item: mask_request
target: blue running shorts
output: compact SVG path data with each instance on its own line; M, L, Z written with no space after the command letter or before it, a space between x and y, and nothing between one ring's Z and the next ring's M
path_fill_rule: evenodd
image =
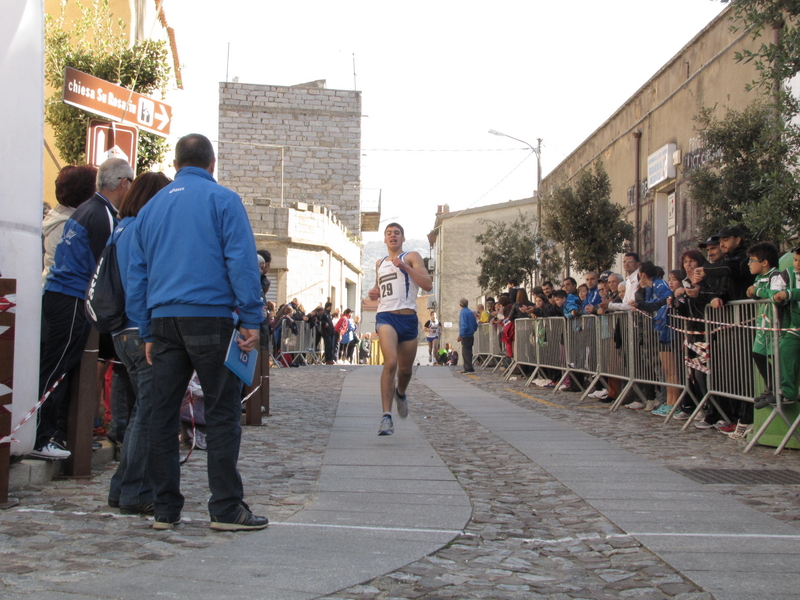
M389 312L379 312L376 316L376 330L385 325L389 325L397 332L398 338L398 342L400 343L417 339L418 333L418 319L416 314L400 314Z

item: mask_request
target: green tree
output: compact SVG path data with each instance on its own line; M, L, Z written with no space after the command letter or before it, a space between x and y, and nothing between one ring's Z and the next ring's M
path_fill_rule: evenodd
M703 108L695 118L700 139L713 160L702 167L694 169L687 174L693 201L701 207L705 219L701 226L703 236L713 234L725 225L739 225L747 232L749 241L772 241L780 246L786 246L788 240L797 235L800 227L800 189L795 173L798 163L798 150L800 146L800 133L796 126L784 123L783 118L776 118L773 105L764 101L757 101L741 111L727 109L724 118L718 118L714 108Z
M479 221L486 226L485 231L475 237L476 241L483 246L482 255L476 261L481 270L478 279L479 286L485 290L499 290L505 288L509 279L516 279L521 285L530 288L536 280L537 274L546 279L556 275L561 269L559 256L552 245L548 245L538 231L536 217L527 216L520 211L517 218L511 223L483 220Z
M800 72L800 3L796 0L721 0L725 3L730 2L732 6L732 30L737 31L743 28L748 30L753 40L762 40L757 50L744 50L737 52L735 56L737 61L754 63L760 79L751 83L751 87L761 87L764 92L773 94L778 90L782 100L793 102L790 94L786 94L784 83L789 79Z
M83 164L86 160L86 127L92 115L77 108L64 104L61 100L64 81L64 69L68 66L146 95L158 90L165 93L169 78L168 51L165 41L148 40L129 46L124 24L121 19L115 21L106 0L92 0L88 6L76 2L82 15L71 24L66 21L66 0L62 0L60 16L55 18L47 14L45 18L45 81L57 91L46 102L46 121L54 130L56 147L62 159L69 164ZM139 133L137 172L145 172L153 165L163 161L168 145L165 139L146 132Z
M610 201L611 184L602 162L598 161L593 169L582 170L577 176L574 186L559 187L551 194L542 198L542 206L545 216L543 221L544 233L551 239L560 244L565 253L567 262L580 271L601 271L609 269L615 262L617 254L623 251L634 236L634 227L624 219L624 208Z

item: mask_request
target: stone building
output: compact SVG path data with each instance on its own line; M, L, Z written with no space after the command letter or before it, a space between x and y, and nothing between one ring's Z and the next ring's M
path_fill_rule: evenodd
M432 273L434 285L429 307L437 310L439 321L443 324L441 342L442 347L449 342L457 348L459 305L460 298L467 298L472 309L483 299L485 292L478 285L477 280L480 270L476 261L481 254L481 246L475 242L475 236L485 230L484 221L512 223L521 213L527 216L535 216L537 204L535 198L528 198L458 211L450 213L448 205L438 206L434 228L429 235L433 251L429 269ZM419 311L420 319L424 314L426 321L428 311Z
M644 260L651 260L665 268L676 268L681 251L697 244L699 211L693 206L686 178L688 169L705 164L710 158L700 145L693 118L704 107L717 107L718 117L723 117L725 108L741 110L756 99L756 92L745 92L745 85L757 77L753 64L735 62L735 52L755 46L745 31L731 32L730 25L731 10L727 9L717 16L544 179L541 192L546 195L560 186L569 185L580 171L602 160L611 180L612 201L625 207L627 219L636 226L637 236L634 245Z
M219 182L240 194L250 215L258 247L269 249L273 257L271 277L278 284L274 286L275 302L282 303L295 297L309 309L330 299L335 305L357 310L361 293L360 247L358 243L362 229L360 185L361 95L358 91L328 90L322 80L290 87L239 83L220 83L218 170Z

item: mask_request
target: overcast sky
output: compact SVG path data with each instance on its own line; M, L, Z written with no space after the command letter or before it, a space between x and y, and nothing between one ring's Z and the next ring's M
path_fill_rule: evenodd
M436 205L448 203L453 210L529 197L536 186L536 161L524 144L487 133L492 128L533 144L542 137L542 168L545 176L599 126L727 5L715 0L534 0L500 1L489 4L435 0L395 2L337 1L278 2L249 0L163 0L168 23L175 29L185 89L169 96L174 109L173 135L201 132L217 139L218 82L237 78L244 83L290 85L326 78L328 88L362 91L362 188L383 190L382 219L401 221L409 238L422 238L433 226ZM380 239L380 234L365 234L365 241Z

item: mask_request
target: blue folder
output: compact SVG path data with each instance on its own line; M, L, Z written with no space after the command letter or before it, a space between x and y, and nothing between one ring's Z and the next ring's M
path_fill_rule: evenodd
M243 336L236 330L234 330L229 345L224 365L228 368L248 386L252 384L254 375L256 362L258 357L258 351L254 349L248 352L240 349L237 343L237 339L243 339Z

